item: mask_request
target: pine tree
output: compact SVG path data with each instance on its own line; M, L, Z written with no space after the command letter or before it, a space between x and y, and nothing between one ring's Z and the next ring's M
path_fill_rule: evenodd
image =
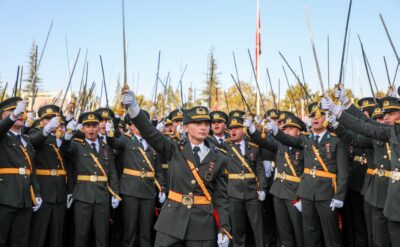
M25 86L23 92L28 93L30 97L33 91L34 92L39 89L39 85L42 81L36 71L38 66L38 54L36 42L34 41L32 45L31 50L29 56L29 67L28 76L26 80L25 78ZM34 85L31 84L34 83Z
M217 69L217 64L214 55L214 50L212 49L209 55L209 63L207 76L206 87L202 90L201 95L203 99L207 104L209 108L218 106L218 97L219 85L219 81L217 77L218 76Z

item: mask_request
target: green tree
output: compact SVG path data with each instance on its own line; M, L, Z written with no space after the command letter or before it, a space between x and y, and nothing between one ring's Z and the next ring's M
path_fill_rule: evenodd
M26 82L25 85L23 92L28 93L29 96L32 96L33 92L35 92L41 87L39 86L42 81L42 80L37 72L38 66L38 55L37 46L34 40L33 42L30 53L29 54L29 70L27 75L28 77L24 81Z
M207 104L209 108L214 108L218 106L219 100L219 81L217 77L218 77L219 73L217 73L217 65L216 60L214 56L214 51L212 48L209 55L209 62L207 76L206 85L204 89L202 90L201 95L203 97L203 101Z

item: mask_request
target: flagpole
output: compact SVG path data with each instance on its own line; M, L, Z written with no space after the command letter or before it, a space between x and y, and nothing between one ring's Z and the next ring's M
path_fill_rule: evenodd
M261 53L261 30L260 11L260 2L261 1L257 0L257 10L256 17L257 15L256 30L256 46L255 53L256 63L256 81L259 81L259 57ZM257 110L256 108L257 115L260 115L260 95L258 91L257 92Z

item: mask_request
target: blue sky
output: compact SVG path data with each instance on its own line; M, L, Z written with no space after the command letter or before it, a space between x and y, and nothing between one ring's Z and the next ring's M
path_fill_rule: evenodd
M164 78L169 71L172 76L172 85L177 85L182 68L188 63L188 67L184 79L184 89L192 84L199 90L203 87L206 79L208 53L213 47L217 61L220 81L223 88L228 88L233 84L230 74L235 72L231 53L235 52L241 80L249 81L252 73L246 49L254 50L256 22L256 0L203 0L199 1L168 0L126 1L126 36L128 40L128 80L131 86L140 73L138 93L150 96L155 79L158 51L161 50L161 60L160 77ZM72 64L78 49L83 48L72 85L73 90L78 90L85 52L88 48L89 74L89 81L96 81L100 91L101 75L99 55L103 57L109 94L113 95L118 74L123 75L121 15L121 1L115 0L60 0L56 1L0 0L0 80L14 82L18 65L24 65L24 71L28 69L28 55L33 39L39 44L39 52L43 46L47 31L52 20L54 24L39 72L44 81L42 89L55 92L63 87L68 69L65 40L67 36L70 62ZM304 7L308 6L324 81L327 86L327 35L330 35L330 72L331 85L338 80L342 45L348 5L348 0L325 1L321 0L261 0L261 12L262 46L260 83L262 90L265 90L265 68L269 67L275 91L278 87L278 78L281 78L281 93L287 88L282 69L283 62L278 54L280 50L296 70L300 74L299 56L302 57L306 79L313 89L317 89L318 82L308 35ZM368 83L365 74L357 34L361 36L380 90L387 90L387 81L382 55L386 56L392 77L397 63L379 18L379 13L383 14L396 46L400 53L400 2L395 0L354 0L350 24L351 34L345 82L348 88L353 88L358 95L370 95ZM294 78L289 74L290 81L294 84Z

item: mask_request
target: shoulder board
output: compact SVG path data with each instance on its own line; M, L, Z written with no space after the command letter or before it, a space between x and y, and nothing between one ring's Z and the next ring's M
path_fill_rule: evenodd
M309 132L303 131L302 130L301 135L308 136L312 134Z
M83 144L86 142L82 139L77 138L73 138L73 140L78 142L82 144Z
M260 146L256 144L251 142L248 142L248 143L250 146L258 148Z
M226 150L223 149L215 146L215 149L220 151L221 152L225 154L227 153Z

